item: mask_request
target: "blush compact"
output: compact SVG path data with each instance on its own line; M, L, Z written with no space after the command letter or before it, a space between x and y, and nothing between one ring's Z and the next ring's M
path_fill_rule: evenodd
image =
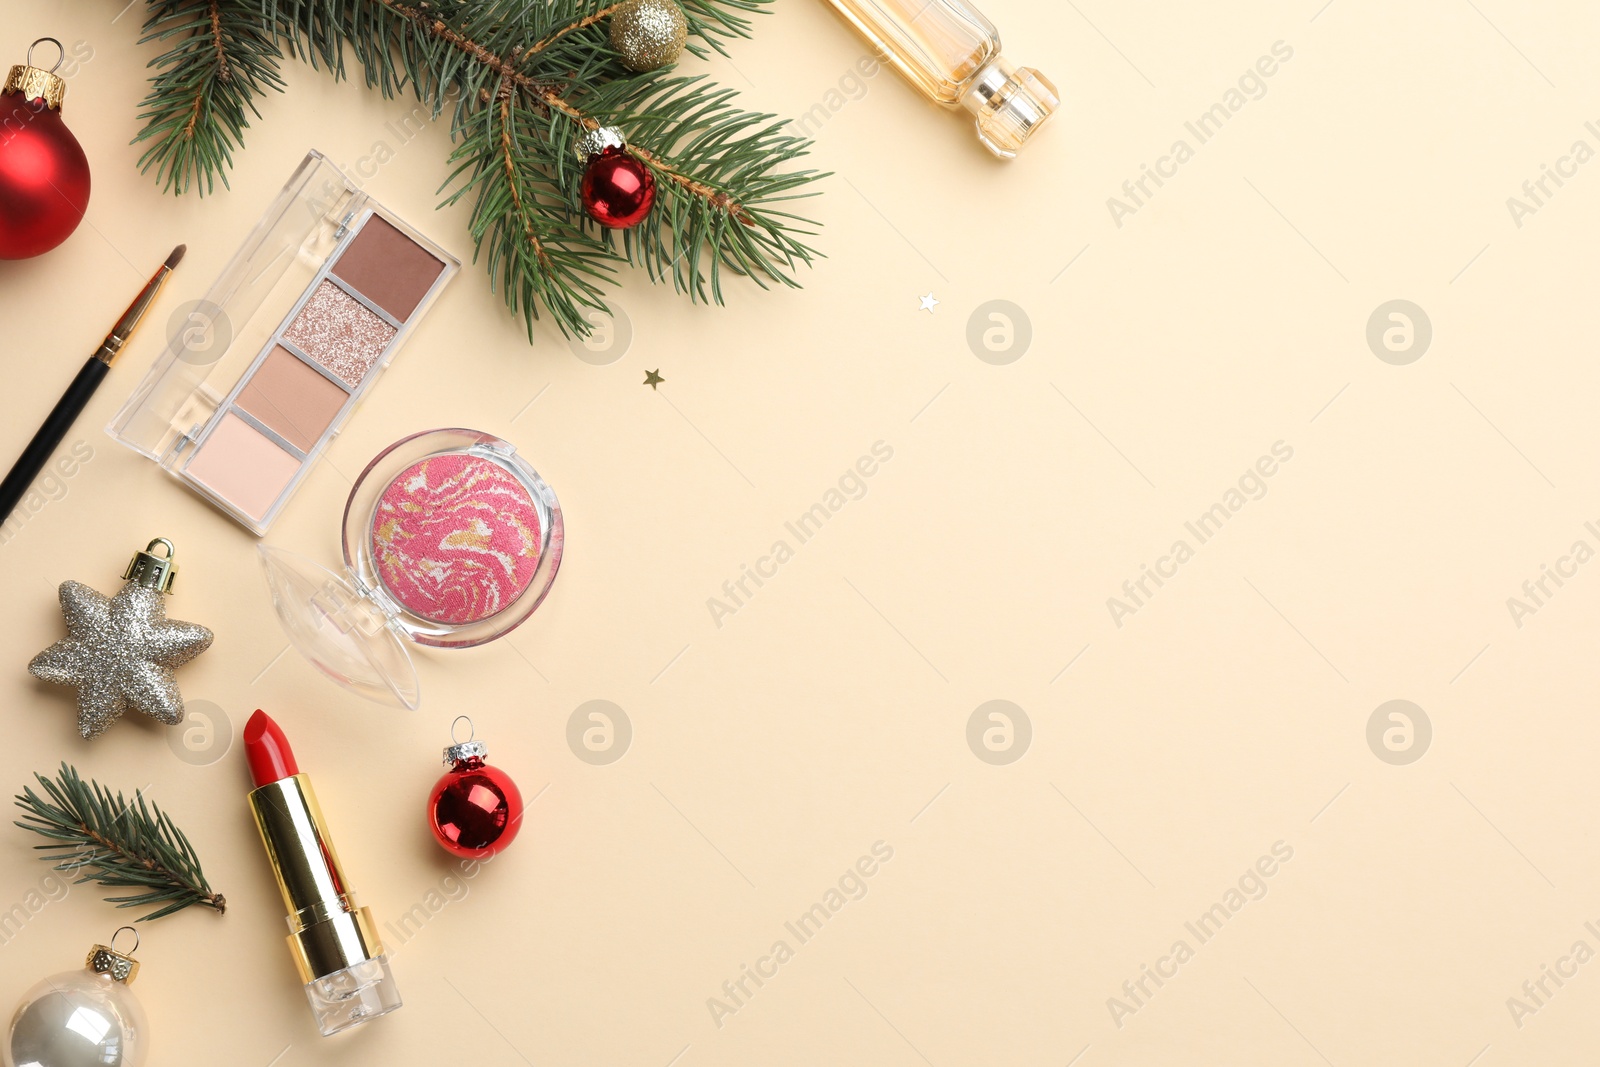
M258 547L279 619L295 647L330 678L369 699L413 709L420 705L420 691L408 644L461 649L496 640L524 622L545 599L558 571L564 544L563 514L554 491L507 441L480 431L456 428L430 430L408 436L379 453L356 480L346 505L343 522L343 575L296 553L264 544Z

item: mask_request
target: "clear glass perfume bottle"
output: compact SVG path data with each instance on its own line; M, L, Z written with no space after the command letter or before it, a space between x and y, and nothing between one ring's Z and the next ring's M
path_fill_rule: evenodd
M1016 67L1000 55L1001 41L997 30L984 15L963 0L827 0L928 98L949 108L962 107L974 114L979 140L998 157L1012 158L1031 134L1046 121L1060 102L1055 86L1035 69Z

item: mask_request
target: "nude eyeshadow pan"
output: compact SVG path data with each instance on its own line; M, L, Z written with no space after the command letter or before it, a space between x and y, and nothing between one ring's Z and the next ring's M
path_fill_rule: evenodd
M302 452L309 452L344 407L349 395L335 380L278 345L270 351L236 398L235 405Z
M186 469L190 477L227 498L248 515L262 519L299 471L300 463L294 456L242 418L230 413L226 415L207 439L208 447L197 453Z

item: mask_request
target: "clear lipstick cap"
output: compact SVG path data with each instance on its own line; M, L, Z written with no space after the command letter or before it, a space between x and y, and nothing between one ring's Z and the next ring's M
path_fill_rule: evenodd
M402 1000L385 955L380 954L311 981L303 988L322 1036L329 1036L354 1027L402 1007Z

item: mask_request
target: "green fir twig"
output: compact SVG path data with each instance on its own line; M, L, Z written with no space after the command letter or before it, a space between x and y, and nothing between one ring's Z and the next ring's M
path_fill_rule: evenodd
M27 814L14 824L50 839L52 843L34 846L57 871L77 875L76 884L95 883L105 887L142 889L140 893L105 898L120 908L156 908L137 921L155 920L193 905L202 905L224 913L226 898L211 890L188 838L159 807L147 803L141 790L135 793L132 802L91 780L86 781L64 761L55 780L35 773L44 796L28 786L14 801Z
M280 55L271 28L255 0L151 0L140 44L156 40L171 47L149 63L156 71L138 118L145 124L133 143L153 141L138 161L142 171L156 170L157 179L166 190L179 195L194 186L202 195L213 191L218 178L226 185L234 147L242 148L250 113L260 118L255 101L269 90L283 91L284 83L279 73Z

